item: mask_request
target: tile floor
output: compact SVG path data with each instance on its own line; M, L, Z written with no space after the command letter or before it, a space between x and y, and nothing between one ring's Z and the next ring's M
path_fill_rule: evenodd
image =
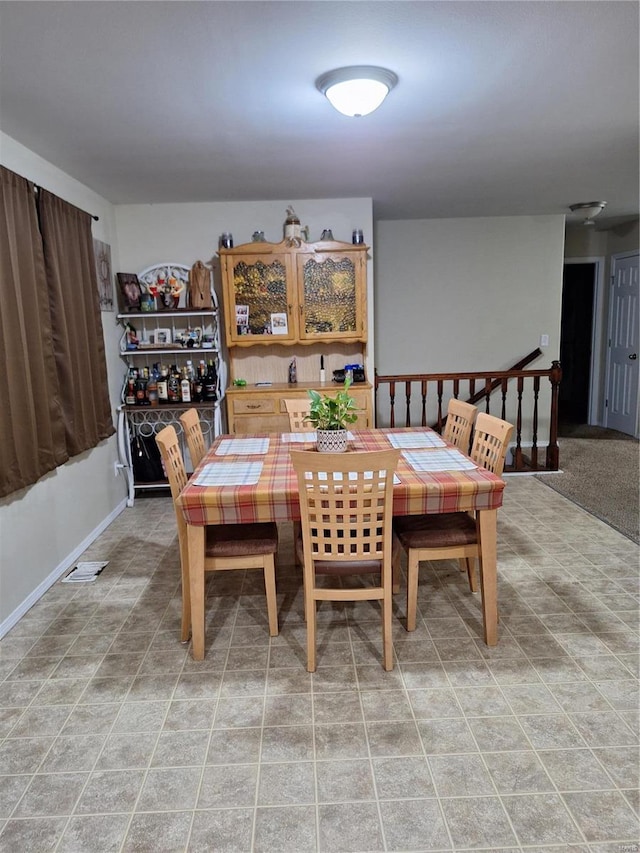
M511 477L500 519L500 643L491 651L482 643L479 603L454 563L424 564L420 590L421 619L415 634L405 633L403 594L396 596L395 670L385 674L380 665L380 622L370 603L322 611L318 672L312 676L304 669L304 631L299 574L291 563L289 531L285 526L279 557L280 636L270 641L259 573L221 573L208 579L206 660L196 664L178 640L180 605L174 516L169 498L137 499L92 546L82 559L110 559L109 565L93 585L56 584L0 643L0 850L9 853L132 851L264 851L501 851L617 853L639 849L638 692L638 546L530 477Z

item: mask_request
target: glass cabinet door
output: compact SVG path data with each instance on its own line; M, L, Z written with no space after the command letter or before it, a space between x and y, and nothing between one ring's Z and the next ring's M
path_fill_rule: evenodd
M313 255L302 254L297 257L300 307L300 339L321 338L356 340L365 340L366 336L364 304L364 255L347 252L319 252Z
M229 302L233 316L227 317L228 342L246 345L270 341L281 342L295 340L297 331L295 314L293 310L292 275L290 256L284 254L263 254L229 255L224 259L229 268L225 279L231 290Z

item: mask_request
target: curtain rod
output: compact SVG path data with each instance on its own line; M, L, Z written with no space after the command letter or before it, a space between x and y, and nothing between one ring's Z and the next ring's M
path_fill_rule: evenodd
M33 183L34 190L37 194L40 189L44 189L39 186L40 185L34 184ZM94 221L99 221L99 216L90 214L89 214ZM73 206L80 210L82 210L83 209L77 207L76 205L71 205ZM87 213L86 211L82 211L83 213ZM66 203L70 204L70 201Z

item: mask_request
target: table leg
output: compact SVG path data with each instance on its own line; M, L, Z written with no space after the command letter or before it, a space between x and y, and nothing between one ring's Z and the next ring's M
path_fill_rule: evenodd
M195 525L187 524L187 538L189 589L191 612L192 646L192 655L195 660L203 660L205 644L204 607L204 562L205 540L205 527L201 525Z
M479 514L480 537L481 549L480 573L484 633L485 643L489 646L497 645L497 525L497 510L481 510Z

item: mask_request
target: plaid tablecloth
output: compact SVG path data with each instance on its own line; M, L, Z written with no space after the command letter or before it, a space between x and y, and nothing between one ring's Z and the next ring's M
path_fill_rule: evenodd
M224 455L224 463L215 451L221 443L229 440L229 436L219 437L208 451L178 499L188 524L196 525L300 520L297 481L290 459L290 448L304 449L307 445L283 441L280 435L270 434L267 453L260 456L262 469L257 483L246 485L197 485L200 473L209 465L248 461L245 455ZM398 480L394 486L394 515L497 509L502 503L504 481L481 467L465 470L417 471L401 456L397 470ZM411 429L370 429L354 431L349 452L386 449L391 446L389 436L411 433ZM266 436L256 435L244 439L260 439Z

